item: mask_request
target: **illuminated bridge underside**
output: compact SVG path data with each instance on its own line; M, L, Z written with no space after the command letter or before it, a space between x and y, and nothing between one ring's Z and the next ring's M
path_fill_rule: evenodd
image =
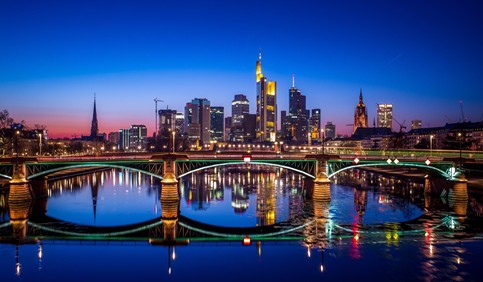
M13 174L13 165L11 164L1 164L0 167L0 177L3 178L11 179Z
M104 168L110 168L127 169L147 174L157 178L162 178L163 172L163 161L156 162L142 161L108 161L104 162L72 162L58 163L54 162L50 163L27 163L27 179L33 179L37 177L45 176L60 171L76 168L90 168L88 167L97 168L95 167Z
M316 162L311 160L252 160L249 164L242 161L224 160L213 160L195 161L176 161L176 167L179 179L180 178L192 173L206 169L224 166L232 165L241 166L245 166L249 168L251 164L271 166L273 167L282 168L297 172L311 178L315 178Z
M432 163L431 165L427 165L422 163L408 162L398 162L398 164L390 163L383 161L361 161L356 164L352 161L329 161L327 167L327 175L329 179L338 173L343 171L356 168L373 167L380 167L382 166L394 168L412 167L420 169L426 171L431 171L443 177L448 178L452 176L450 169L454 167L454 164L451 162L444 162Z

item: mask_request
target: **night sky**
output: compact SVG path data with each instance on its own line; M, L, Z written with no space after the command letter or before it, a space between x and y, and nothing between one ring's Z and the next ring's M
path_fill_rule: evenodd
M225 116L231 116L231 102L235 94L244 93L250 101L250 112L255 113L256 98L255 65L260 48L262 52L262 72L268 79L277 81L278 110L288 110L288 91L291 86L291 76L295 73L295 85L307 98L308 109L322 108L322 124L332 120L340 134L351 134L354 111L361 87L372 126L377 103L393 103L395 118L409 128L412 119L422 119L424 127L434 127L463 120L459 104L462 100L465 120L480 121L483 115L483 1L477 1L251 1L84 1L39 1L1 0L0 8L0 110L6 109L16 121L25 120L27 125L44 124L52 137L89 136L94 94L96 98L100 132L108 133L135 124L146 124L150 136L155 123L154 97L163 100L157 107L183 111L185 104L195 98L208 98L213 106L225 106Z

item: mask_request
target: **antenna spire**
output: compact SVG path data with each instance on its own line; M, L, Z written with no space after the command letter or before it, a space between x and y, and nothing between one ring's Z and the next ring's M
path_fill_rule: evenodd
M262 58L262 52L260 48L259 50L259 60L263 59Z
M292 88L295 88L294 79L295 75L293 73L292 75Z

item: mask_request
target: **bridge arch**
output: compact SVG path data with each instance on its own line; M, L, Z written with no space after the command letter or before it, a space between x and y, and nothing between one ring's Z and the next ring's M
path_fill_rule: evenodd
M106 168L110 168L125 169L143 173L162 180L164 178L163 177L159 175L145 170L139 169L133 167L114 164L107 163L83 163L79 164L76 164L59 167L48 169L28 176L27 179L28 180L43 176L47 176L50 174L60 171L74 168L93 167Z
M411 163L400 163L396 165L392 164L388 164L387 162L382 162L378 163L366 163L350 165L346 167L340 169L336 171L331 173L327 173L327 177L330 179L334 176L343 171L356 168L372 167L379 166L391 166L414 167L423 169L427 170L431 170L436 172L443 177L448 178L452 177L451 176L448 172L444 171L443 170L436 167L426 165Z
M1 174L0 173L0 178L3 178L10 179L11 181L12 177L7 175Z
M242 161L234 161L232 162L222 162L200 167L186 172L179 175L178 178L181 178L185 176L201 170L230 165L244 165L248 164ZM315 179L315 176L305 171L301 170L288 166L280 164L259 161L255 161L251 160L250 164L265 165L273 167L282 168L296 172L313 179Z

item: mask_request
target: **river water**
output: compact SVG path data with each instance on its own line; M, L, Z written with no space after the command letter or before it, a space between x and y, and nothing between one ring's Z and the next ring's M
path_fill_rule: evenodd
M218 168L186 176L179 183L181 197L179 208L180 216L200 225L228 228L246 228L272 226L293 232L274 239L254 240L246 246L239 240L211 240L204 238L191 238L189 245L173 246L155 246L138 238L118 240L97 240L46 238L27 244L18 245L7 242L0 244L0 281L91 281L95 280L128 281L138 280L145 281L345 281L349 280L392 281L480 281L483 270L480 263L483 250L481 196L471 194L467 203L454 202L447 198L432 198L424 195L424 181L389 177L370 172L353 170L339 175L331 185L331 202L314 202L308 195L307 180L301 175L285 170L253 165L248 169L244 167L232 167ZM77 226L113 227L148 222L161 217L160 180L137 172L113 169L48 182L48 199L41 213L51 219ZM10 220L7 192L0 194L0 225L7 225ZM8 227L2 227L2 237L8 237ZM30 213L38 212L34 207Z

